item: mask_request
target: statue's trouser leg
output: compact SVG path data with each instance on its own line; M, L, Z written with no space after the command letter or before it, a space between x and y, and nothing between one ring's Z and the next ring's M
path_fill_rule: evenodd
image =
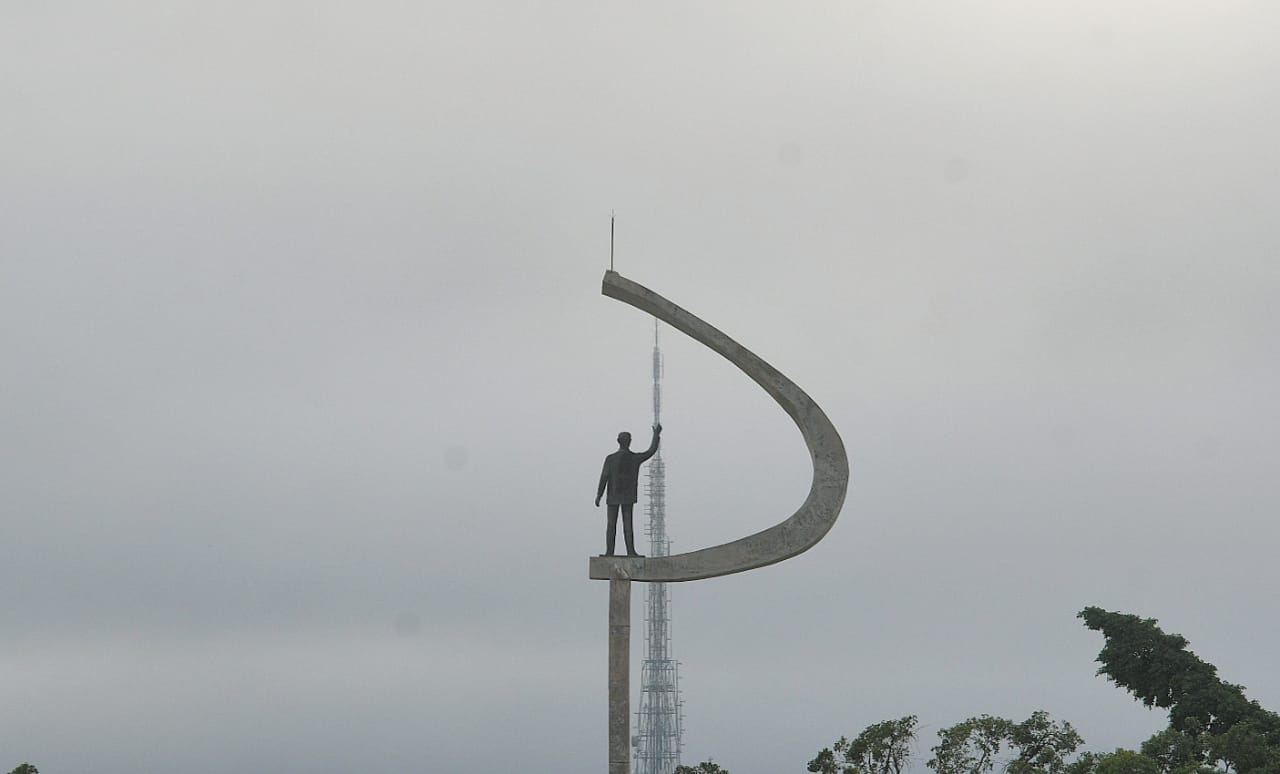
M624 538L628 555L633 555L637 553L634 543L633 518L633 504L622 504L622 511Z
M616 530L619 508L618 504L608 504L607 509L606 550L607 555L612 555L614 551L616 536ZM624 528L630 523L629 518L624 524Z

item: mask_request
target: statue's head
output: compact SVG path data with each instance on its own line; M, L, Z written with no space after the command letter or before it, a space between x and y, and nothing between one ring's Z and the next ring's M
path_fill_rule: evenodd
M620 448L624 449L628 449L631 442L631 433L624 431L618 434L617 438Z

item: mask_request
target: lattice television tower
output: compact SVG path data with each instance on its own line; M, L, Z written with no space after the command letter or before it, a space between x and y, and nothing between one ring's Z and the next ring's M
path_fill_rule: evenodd
M671 655L670 617L668 584L656 582L646 585L646 647L641 672L641 690L637 721L637 734L633 738L635 774L672 774L679 764L683 742L682 731L683 710L679 687L678 663ZM647 464L648 524L651 556L668 556L670 545L665 528L665 468L660 448ZM655 319L655 342L653 352L653 412L655 425L661 421L661 380L663 373L663 359L659 348L657 323Z

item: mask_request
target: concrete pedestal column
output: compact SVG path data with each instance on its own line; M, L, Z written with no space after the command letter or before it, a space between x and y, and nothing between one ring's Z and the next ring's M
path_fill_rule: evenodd
M609 585L608 697L609 774L630 774L631 751L629 734L630 620L630 600L631 580L611 579Z

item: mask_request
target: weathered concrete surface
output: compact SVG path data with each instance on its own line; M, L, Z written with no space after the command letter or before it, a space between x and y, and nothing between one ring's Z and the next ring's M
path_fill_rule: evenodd
M785 560L812 547L828 532L838 516L846 494L849 475L848 461L842 440L827 416L805 392L772 366L711 325L654 292L609 270L603 280L602 293L645 311L721 354L755 381L793 418L802 435L812 459L813 477L809 494L797 511L782 522L757 533L725 544L671 556L642 558L592 557L589 563L590 578L618 581L676 582L701 579L745 571Z
M609 587L608 701L609 774L630 774L629 695L630 660L629 656L631 607L630 602L631 581L625 580L611 580Z

